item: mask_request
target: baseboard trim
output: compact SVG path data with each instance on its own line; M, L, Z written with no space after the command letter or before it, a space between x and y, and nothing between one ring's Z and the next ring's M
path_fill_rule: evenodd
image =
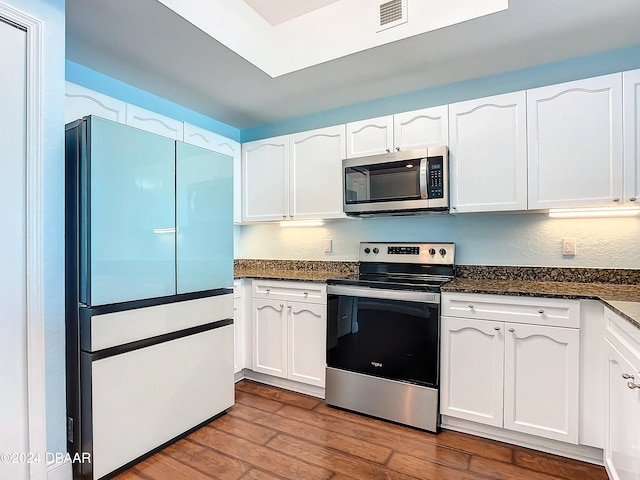
M290 380L264 374L247 369L245 368L243 378L255 381L261 383L281 388L303 394L323 399L325 398L325 389L321 387L313 386Z
M443 415L441 418L441 428L456 431L527 448L577 460L602 466L603 464L603 450L601 449L584 445L575 445L525 434L504 429L480 424Z
M52 463L47 465L47 480L71 480L73 475L72 472L72 465L70 461L66 460L64 462L58 463Z

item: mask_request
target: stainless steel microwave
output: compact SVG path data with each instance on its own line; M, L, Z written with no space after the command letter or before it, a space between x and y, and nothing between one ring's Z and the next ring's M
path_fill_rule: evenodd
M343 160L343 202L344 212L349 215L392 214L409 214L424 211L449 212L449 183L448 150L446 146L439 146L409 151L400 151L379 155L348 159Z

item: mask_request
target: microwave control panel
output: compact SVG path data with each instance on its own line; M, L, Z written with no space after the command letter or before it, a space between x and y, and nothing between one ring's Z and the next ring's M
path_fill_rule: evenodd
M440 156L428 158L428 198L443 198L444 194L443 180L444 162L444 158Z

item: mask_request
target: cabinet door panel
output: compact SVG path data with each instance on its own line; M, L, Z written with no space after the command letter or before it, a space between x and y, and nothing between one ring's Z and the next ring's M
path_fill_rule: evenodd
M289 379L323 387L325 382L326 352L326 306L321 304L308 304L291 302L288 306L288 361Z
M622 87L621 74L610 75L529 90L527 94L529 178L529 209L601 205L615 206L622 199Z
M450 129L451 204L455 213L527 210L526 96L524 91L507 94L453 104L449 107Z
M401 113L394 115L394 147L404 151L433 146L448 145L448 107L445 105L436 107Z
M624 195L623 200L630 205L640 205L640 161L640 69L623 73L624 129Z
M92 116L90 126L90 171L80 172L86 184L82 189L87 195L81 195L82 209L90 214L81 225L90 223L90 232L81 233L81 238L90 237L89 265L81 265L81 279L90 278L90 292L81 290L81 301L93 306L176 294L175 263L175 148L173 140Z
M504 355L503 336L503 323L499 322L474 320L458 318L442 317L441 364L441 414L469 420L502 428L503 420L503 359Z
M342 160L345 155L345 126L341 125L312 131L295 134L290 136L290 185L291 189L290 198L290 216L294 219L317 218L344 218L342 192Z
M288 217L288 190L289 136L282 136L243 144L242 149L243 203L243 221L265 221L282 220Z
M89 115L93 115L124 124L126 112L126 103L122 101L102 94L69 82L65 82L65 124Z
M505 335L505 385L504 426L509 429L572 443L577 444L579 401L578 395L579 369L579 330L563 328L507 323Z
M233 158L188 144L177 142L176 146L177 234L177 292L183 293L220 288L230 288L233 284L233 183Z
M371 155L381 154L393 150L393 115L379 117L346 124L347 137L346 141L347 147L347 158L352 158Z
M164 116L152 111L147 110L132 104L127 104L126 117L126 124L130 126L176 140L183 141L183 122Z
M253 299L253 333L254 343L253 370L259 372L283 378L287 378L287 331L286 302Z

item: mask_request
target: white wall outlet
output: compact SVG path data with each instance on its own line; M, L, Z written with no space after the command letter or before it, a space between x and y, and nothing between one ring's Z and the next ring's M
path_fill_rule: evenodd
M324 252L326 253L330 253L332 250L332 239L325 239L324 242Z
M563 239L562 246L562 255L565 256L575 256L576 254L576 239Z

